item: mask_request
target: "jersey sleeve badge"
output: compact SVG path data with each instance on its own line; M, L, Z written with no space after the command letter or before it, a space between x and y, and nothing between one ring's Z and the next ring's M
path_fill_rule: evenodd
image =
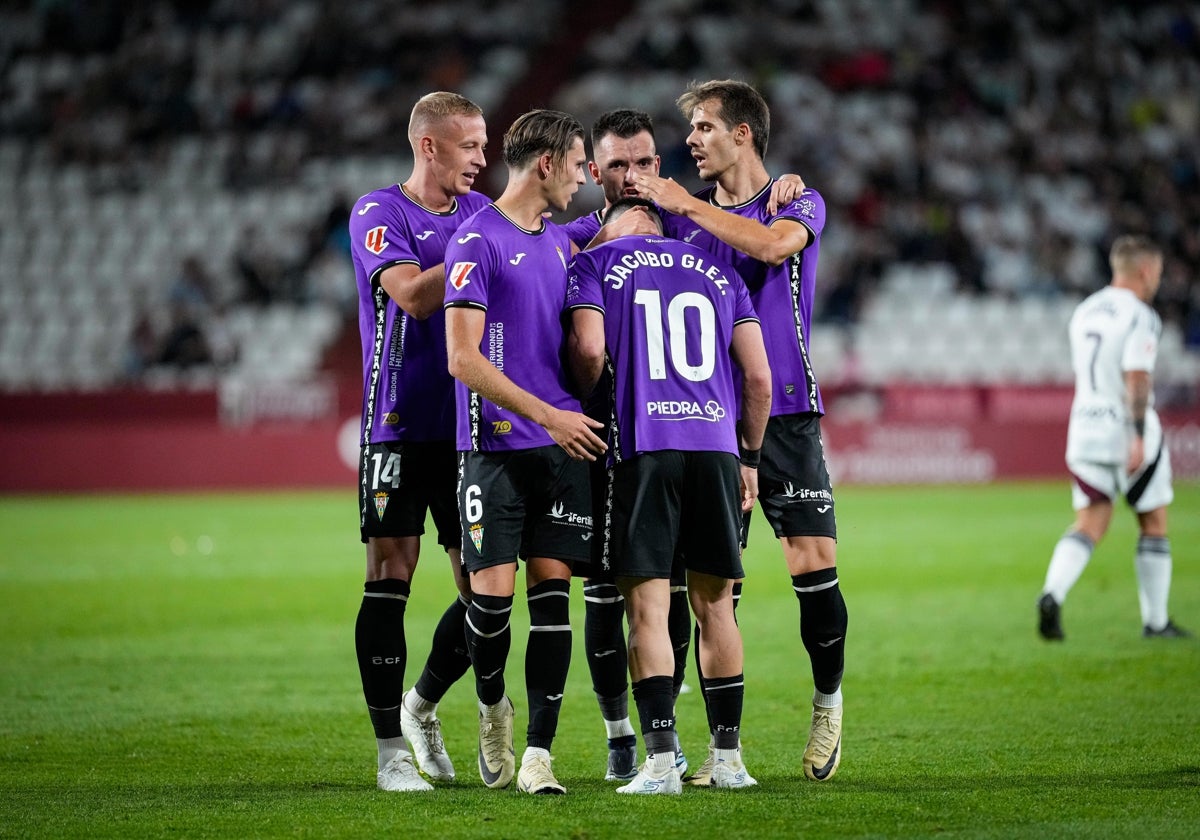
M390 244L386 238L387 226L377 226L367 231L364 242L366 249L376 255L381 254Z
M478 263L470 262L460 261L453 264L447 275L451 283L456 290L460 290L470 283L469 276Z

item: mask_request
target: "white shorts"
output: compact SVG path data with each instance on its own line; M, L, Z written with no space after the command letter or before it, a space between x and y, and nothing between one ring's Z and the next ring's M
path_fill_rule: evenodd
M1173 500L1172 473L1169 452L1164 442L1156 459L1144 464L1134 474L1126 474L1123 465L1102 464L1090 462L1068 460L1067 465L1072 475L1072 503L1076 511L1095 503L1105 501L1111 502L1119 496L1123 496L1132 510L1138 513L1146 513L1169 505Z

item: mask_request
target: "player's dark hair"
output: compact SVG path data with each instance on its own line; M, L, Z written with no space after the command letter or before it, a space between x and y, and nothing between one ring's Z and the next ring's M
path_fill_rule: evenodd
M727 79L701 82L692 81L685 92L678 98L676 103L685 118L691 120L696 107L707 101L719 102L719 115L726 128L731 131L744 122L751 131L754 148L760 159L765 160L770 128L770 114L766 101L756 89L747 83L738 80Z
M635 207L642 207L657 222L660 232L663 228L662 217L656 204L648 199L637 197L623 197L611 205L605 213L603 220L605 224L616 219L628 210Z
M599 116L593 124L591 130L591 137L593 148L601 139L610 134L623 139L631 138L644 131L654 138L653 123L649 114L635 109L614 109Z
M585 129L575 117L561 111L538 109L523 114L514 121L503 137L502 157L506 165L514 169L523 169L533 160L543 154L549 154L556 165L562 165L576 138L585 139Z

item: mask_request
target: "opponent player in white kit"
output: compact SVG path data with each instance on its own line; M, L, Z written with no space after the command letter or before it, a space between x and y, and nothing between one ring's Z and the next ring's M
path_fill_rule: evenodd
M1191 635L1171 621L1167 609L1172 565L1167 529L1167 508L1173 498L1171 464L1160 421L1153 407L1152 378L1162 321L1149 305L1159 287L1163 266L1162 250L1145 236L1118 237L1110 249L1111 283L1079 304L1070 320L1069 335L1075 379L1075 393L1069 422L1066 461L1071 474L1075 522L1055 546L1038 606L1039 632L1047 640L1063 640L1060 607L1110 525L1114 498L1122 495L1137 517L1139 528L1135 565L1144 637L1181 637Z

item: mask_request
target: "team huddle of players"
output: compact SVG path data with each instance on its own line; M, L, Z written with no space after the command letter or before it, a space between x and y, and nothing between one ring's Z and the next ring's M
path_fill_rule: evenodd
M765 167L770 111L756 89L739 81L692 83L676 102L691 126L686 140L705 188L694 195L659 173L653 129L647 114L623 109L603 114L592 128L590 161L583 125L563 111L533 110L517 118L502 138L508 184L494 202L472 189L486 163L487 128L479 107L456 93L430 93L415 104L408 129L415 162L408 180L362 196L351 213L350 232L360 300L364 387L359 493L361 537L367 548L366 583L356 626L356 647L364 694L378 744L378 786L384 790L419 791L456 775L443 741L436 707L454 681L473 671L479 706L478 770L485 785L537 794L564 794L550 761L571 655L570 582L584 577L586 649L609 745L605 778L624 781L620 793L680 793L683 783L737 789L755 785L741 754L744 655L736 617L749 516L756 499L777 537L800 608L800 635L813 675L813 715L802 768L816 782L832 778L841 761L842 683L847 615L837 576L835 502L819 435L824 407L807 348L825 207L822 195L793 176L772 179ZM442 616L419 680L406 691L404 615L427 513L450 560L460 593ZM528 724L519 773L513 746L514 708L504 682L519 558L524 564L529 626L525 665ZM691 775L675 730L674 705L681 686L695 616L695 664L712 734L705 759ZM560 226L546 217L565 211L588 175L604 190L605 208ZM646 753L640 764L627 701L630 682ZM1145 547L1161 554L1165 537Z

